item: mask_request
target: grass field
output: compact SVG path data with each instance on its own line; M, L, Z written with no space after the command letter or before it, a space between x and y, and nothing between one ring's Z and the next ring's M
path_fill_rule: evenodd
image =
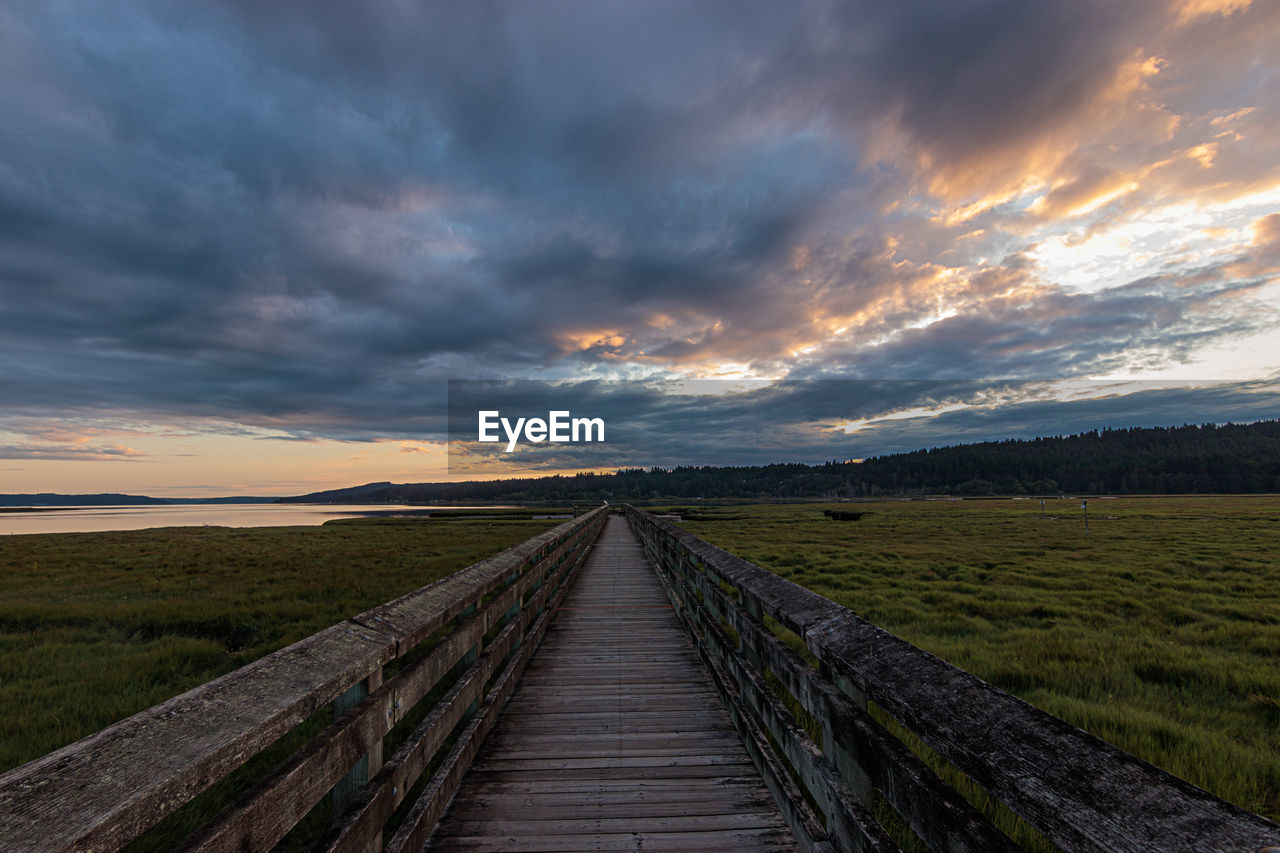
M383 602L444 576L561 522L556 521L372 519L335 522L316 527L254 528L166 528L137 531L0 537L0 773Z
M758 505L698 509L682 525L699 536L851 608L871 621L1012 693L1232 802L1275 819L1280 818L1280 497L1090 499L1087 535L1079 500L1049 500L1043 512L1039 500L926 501L843 504L837 508L870 511L859 521L832 521L821 512L836 505Z
M1280 497L1090 499L1090 531L1086 534L1079 501L1048 501L1042 518L1039 499L726 506L698 508L682 524L700 536L839 602L935 654L1237 804L1276 819L1280 813ZM370 519L299 528L175 528L129 532L0 537L0 772L26 761L545 529L559 521ZM133 850L165 850L244 782L231 778ZM243 772L246 780L297 747L325 721L316 719ZM832 521L822 509L867 510L860 521ZM327 822L324 803L309 820L309 831L322 831Z

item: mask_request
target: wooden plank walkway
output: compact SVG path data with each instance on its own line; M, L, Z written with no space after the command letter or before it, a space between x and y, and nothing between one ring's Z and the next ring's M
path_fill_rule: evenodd
M797 850L794 840L749 758L626 519L611 517L537 652L427 848L433 850L577 851L582 850Z

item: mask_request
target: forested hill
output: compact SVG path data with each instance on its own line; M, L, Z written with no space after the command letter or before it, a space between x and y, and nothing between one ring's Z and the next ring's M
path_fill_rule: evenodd
M980 443L912 452L869 459L859 465L859 480L870 488L998 494L1074 492L1102 494L1150 493L1154 494L1280 492L1280 420L1241 425L1233 424L1092 431L1068 436Z
M1255 423L1091 431L1076 435L959 445L876 457L860 462L832 462L820 465L784 464L748 467L685 466L672 469L627 469L612 473L455 483L392 484L380 483L283 499L287 502L373 503L550 502L678 498L832 498L951 493L964 495L1085 493L1092 494L1280 493L1280 420Z
M29 493L27 494L0 494L0 507L44 507L89 506L140 505L167 504L169 500L144 496L112 493L88 494Z

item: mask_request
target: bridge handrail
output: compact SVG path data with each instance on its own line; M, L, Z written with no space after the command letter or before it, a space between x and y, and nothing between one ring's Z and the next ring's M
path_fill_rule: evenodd
M866 850L896 849L872 814L874 788L932 851L998 851L1018 848L867 711L869 701L1063 850L1171 852L1258 851L1280 843L1280 825L1225 801L1007 693L873 625L846 608L721 549L668 522L629 505L625 510L693 635L738 728L803 847ZM796 635L817 665L808 663L766 624L765 615Z
M116 850L249 760L328 703L334 702L334 722L185 844L203 850L268 850L333 789L345 816L328 838L329 849L364 849L381 837L384 823L460 722L470 720L402 828L392 850L429 830L452 791L450 773L460 777L545 628L549 617L609 512L602 506L440 580L342 622L0 776L0 849L5 851ZM381 738L450 673L458 677L400 749L383 766ZM382 684L382 667L430 639L430 651Z

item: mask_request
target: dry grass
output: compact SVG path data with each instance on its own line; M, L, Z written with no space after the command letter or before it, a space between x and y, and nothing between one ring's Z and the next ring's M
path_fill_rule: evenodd
M861 503L855 508L871 512L860 521L833 521L821 513L833 505L740 506L703 510L684 527L724 548L830 598L909 641L1226 799L1274 819L1280 818L1280 647L1280 497L1089 500L1090 530L1086 535L1079 501L1049 501L1042 518L1039 500Z

